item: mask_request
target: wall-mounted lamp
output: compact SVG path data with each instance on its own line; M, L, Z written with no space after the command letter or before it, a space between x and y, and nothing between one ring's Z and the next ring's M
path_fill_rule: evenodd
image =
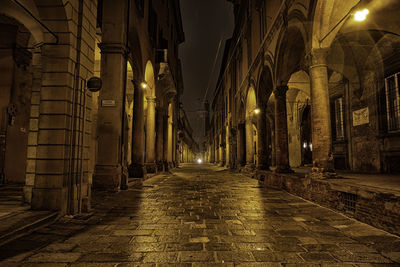
M369 10L368 9L364 9L362 10L356 11L354 14L354 20L359 22L364 21L369 13Z
M342 22L350 16L353 15L354 20L358 22L361 22L365 20L367 16L370 12L367 8L360 10L354 12L354 11L358 5L361 1L362 0L360 0L358 4L352 7L348 12L332 29L322 38L318 41L321 43L339 26Z
M255 108L257 109L254 109L254 114L256 114L256 115L260 113L260 109L259 108Z
M142 82L141 85L142 88L145 89L149 86L148 85L147 82Z

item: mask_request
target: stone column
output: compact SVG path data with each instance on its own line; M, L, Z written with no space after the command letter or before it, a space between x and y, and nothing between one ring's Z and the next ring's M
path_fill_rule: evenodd
M252 121L250 117L249 117L247 118L246 119L245 125L246 143L246 166L251 167L253 167L254 163L254 152L253 133L253 125Z
M116 191L119 187L121 182L122 169L122 165L120 153L121 149L122 121L124 119L122 113L124 103L123 99L124 79L124 73L126 61L125 56L125 47L122 43L118 44L114 43L101 43L99 46L101 50L101 76L103 87L99 96L98 123L98 150L97 159L93 181L93 187L96 189Z
M164 171L168 171L169 170L169 166L168 162L169 158L169 121L168 116L167 114L163 114L163 132L164 134L163 138L163 142L164 146L163 147L163 159L162 159L164 167Z
M275 100L276 100L275 107L275 120L276 160L276 172L283 173L289 173L293 171L290 168L289 162L288 139L287 117L286 104L286 93L289 87L285 86L279 86L274 90Z
M168 117L168 144L167 142L168 150L167 157L168 165L169 163L172 167L173 157L173 122L170 117L169 119Z
M144 91L140 86L138 81L134 80L133 82L134 90L134 96L133 119L133 132L132 134L133 138L132 145L132 163L129 167L128 171L130 177L139 178L145 178L146 172L144 165L144 111Z
M237 137L237 155L238 167L243 166L245 162L245 141L244 143L245 135L245 125L244 123L240 123L238 124Z
M210 149L210 163L214 163L215 161L215 148L214 150L215 144L214 140L211 140L210 146L209 151Z
M229 126L226 126L225 129L225 164L227 167L231 166L230 157L231 150L230 141L230 137Z
M224 149L223 142L224 144L224 139L222 135L222 133L220 133L219 138L219 145L220 143L219 150L219 164L220 166L224 166Z
M326 59L328 53L327 49L313 49L311 56L310 76L311 84L311 109L312 131L312 139L313 171L324 172L334 172L334 168L332 150L332 140L331 125L330 108L328 82L328 75Z
M157 170L159 171L163 171L163 163L164 143L164 112L162 108L158 107L156 109L156 125L157 123L156 130L156 158Z
M155 101L155 97L149 96L151 97L146 97L147 103L147 110L146 133L146 169L148 173L156 173L155 154L155 143L156 139L155 132L155 108L156 104Z
M266 105L260 105L259 108L260 108L260 112L258 115L257 121L258 137L258 152L257 154L258 158L257 169L262 170L269 170L270 164L269 160L269 156L268 141L267 143L268 138L267 121L266 113L267 109L266 110Z

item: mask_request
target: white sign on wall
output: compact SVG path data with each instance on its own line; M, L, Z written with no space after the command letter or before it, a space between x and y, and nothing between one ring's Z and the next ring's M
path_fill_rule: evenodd
M103 100L101 101L102 107L115 107L116 105L115 100Z
M353 112L353 126L357 126L367 124L369 124L369 108L368 107L354 111Z

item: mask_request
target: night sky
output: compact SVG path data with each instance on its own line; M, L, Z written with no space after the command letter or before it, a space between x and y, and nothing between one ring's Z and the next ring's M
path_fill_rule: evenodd
M184 84L184 93L182 99L185 111L189 118L192 127L194 131L194 137L198 140L203 135L202 124L202 120L199 120L199 113L195 111L202 109L202 102L204 97L220 39L222 38L222 42L218 60L213 73L208 94L208 98L211 103L211 97L215 89L216 80L220 69L220 64L226 39L231 37L233 30L234 22L233 7L231 3L225 0L180 0L181 4L182 18L186 41L180 46L180 56L182 61Z

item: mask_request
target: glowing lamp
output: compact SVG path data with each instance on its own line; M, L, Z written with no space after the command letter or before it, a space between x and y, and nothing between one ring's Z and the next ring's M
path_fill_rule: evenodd
M199 158L197 161L198 164L201 164L202 163L202 159Z
M258 108L254 110L254 112L255 114L259 114L260 113L260 109Z
M142 88L145 89L146 89L148 85L147 84L146 82L142 82L141 85Z
M359 22L364 21L369 13L369 10L368 9L364 9L362 10L356 11L354 14L354 20Z

